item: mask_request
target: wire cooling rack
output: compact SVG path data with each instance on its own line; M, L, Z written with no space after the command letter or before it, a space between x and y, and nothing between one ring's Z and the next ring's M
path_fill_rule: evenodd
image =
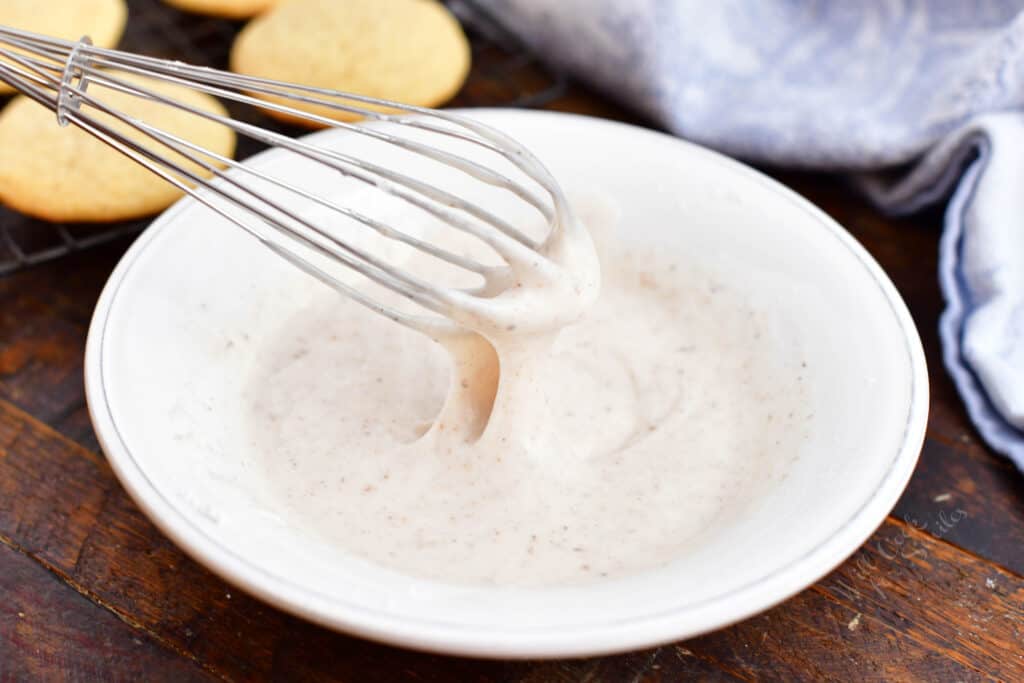
M522 107L540 106L559 97L566 88L566 77L540 65L518 39L504 28L499 21L472 0L445 0L467 28L472 47L473 69L465 85L449 106L499 106ZM180 12L157 0L129 0L129 19L126 32L119 47L129 51L219 68L227 68L229 53L234 37L245 23L224 20ZM77 224L49 223L27 217L0 206L0 276L132 235L142 230L152 219L106 224ZM297 134L305 131L284 125L247 108L244 114L246 119L275 130ZM252 140L240 138L237 156L244 159L263 147Z

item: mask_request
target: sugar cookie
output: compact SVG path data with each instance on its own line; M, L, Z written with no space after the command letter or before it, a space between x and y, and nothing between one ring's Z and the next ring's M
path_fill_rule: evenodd
M3 0L0 4L0 24L33 32L70 40L76 40L87 34L94 44L101 47L115 47L123 33L127 16L127 10L124 0L48 0L44 2L37 0ZM0 83L0 94L13 92L13 88L4 83Z
M240 73L372 96L422 106L436 106L446 101L458 91L468 72L470 64L470 47L457 20L441 3L432 0L290 0L255 19L240 33L232 49L231 68ZM359 117L326 108L311 106L302 109L342 120L352 120Z
M281 0L164 0L167 4L184 11L223 17L231 19L242 19L254 16L269 9Z
M21 212L53 221L100 222L130 219L154 213L164 208L181 196L181 191L104 143L72 125L59 127L54 113L24 96L18 96L0 114L0 201ZM93 84L88 92L112 107L224 156L232 156L235 144L235 133L224 126L158 103L133 97ZM212 97L176 85L146 81L147 85L162 94L215 113L226 114L223 106ZM113 125L123 132L130 129L125 125L116 121ZM93 114L108 123L113 120L105 115ZM131 130L131 136L142 140L141 134Z

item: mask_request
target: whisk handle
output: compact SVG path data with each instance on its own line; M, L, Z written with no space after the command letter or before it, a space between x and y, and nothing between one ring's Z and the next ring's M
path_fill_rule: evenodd
M68 123L66 114L69 109L77 111L80 106L81 101L71 86L74 80L78 80L78 87L83 93L87 90L89 83L82 61L89 59L81 53L82 46L89 46L93 44L89 36L85 35L70 49L61 78L61 82L58 94L56 112L58 124L63 127L67 127Z

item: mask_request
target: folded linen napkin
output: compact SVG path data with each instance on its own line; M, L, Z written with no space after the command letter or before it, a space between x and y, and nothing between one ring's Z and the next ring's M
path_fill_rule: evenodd
M543 57L619 101L647 115L676 134L742 158L776 165L857 172L866 191L882 208L900 214L951 196L941 242L939 277L947 305L940 324L945 362L982 437L1024 470L1024 11L1024 2L1005 0L865 0L855 3L796 0L476 0ZM912 162L912 170L897 182L885 181L869 171Z

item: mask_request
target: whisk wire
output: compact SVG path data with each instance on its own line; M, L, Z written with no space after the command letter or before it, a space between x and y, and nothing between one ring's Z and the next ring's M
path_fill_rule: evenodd
M446 206L458 209L497 228L503 233L533 250L539 245L513 226L481 207L409 176L386 169L376 164L335 151L311 145L302 141L178 101L108 75L98 74L91 78L98 85L184 109L197 116L225 125L237 132L269 145L285 148L322 163L325 157L337 161L340 165L330 164L333 169L367 184L380 186L379 177L403 187L393 187L392 191L397 196L442 220L457 224L478 238L487 240L491 248L499 249L488 233L473 230L470 224L460 220L442 208L432 208L420 200L418 194L427 197L442 207ZM428 147L392 135L381 135L369 128L347 124L337 126L424 154L433 154ZM170 78L166 80L212 94L261 107L267 104L261 100L215 88L201 88L184 79ZM479 164L466 160L464 165L456 166L453 160L456 155L444 154L437 157L462 171L474 166L482 169ZM316 121L334 125L333 119L312 115ZM485 173L481 172L476 179L485 180ZM403 188L410 188L414 192L410 193ZM525 195L516 191L521 198Z
M269 79L222 72L212 69L116 52L99 48L88 48L89 59L99 67L107 66L131 73L182 85L214 96L309 121L316 124L344 129L435 158L439 158L485 182L512 191L550 218L550 208L532 192L503 175L468 159L387 132L350 123L252 96L248 92L283 98L376 120L396 121L396 115L370 108L348 105L338 101L338 97L404 112L435 117L464 126L464 121L444 116L438 111L310 86L283 83ZM408 125L475 144L504 157L522 170L514 155L485 139L422 122L402 121ZM242 92L225 88L240 88ZM333 98L325 101L322 97Z
M416 329L435 334L451 329L448 321L410 313L382 305L361 288L348 283L309 258L303 248L350 269L390 291L438 315L451 318L452 308L473 309L473 296L486 290L488 283L507 280L504 270L530 264L544 270L543 252L569 221L562 193L548 172L519 144L494 129L455 114L349 93L232 73L93 46L87 37L73 42L0 26L0 79L55 113L61 127L71 123L138 163L237 226L295 266L369 308ZM250 164L241 163L109 106L89 85L179 110L269 146L280 148L400 200L448 226L481 240L507 265L489 266L441 247ZM349 153L299 140L164 94L136 77L178 86L235 103L320 125L338 128L412 154L514 197L539 214L549 228L544 238L536 240L488 208L426 180ZM349 242L261 188L262 182L360 224L386 239L400 242L431 257L484 277L484 287L462 289L438 287ZM495 168L423 140L423 136L444 138L495 155L513 168L542 194ZM300 108L307 105L394 125L383 128L344 121ZM419 131L419 139L394 133L394 126ZM266 228L287 241L270 238Z

